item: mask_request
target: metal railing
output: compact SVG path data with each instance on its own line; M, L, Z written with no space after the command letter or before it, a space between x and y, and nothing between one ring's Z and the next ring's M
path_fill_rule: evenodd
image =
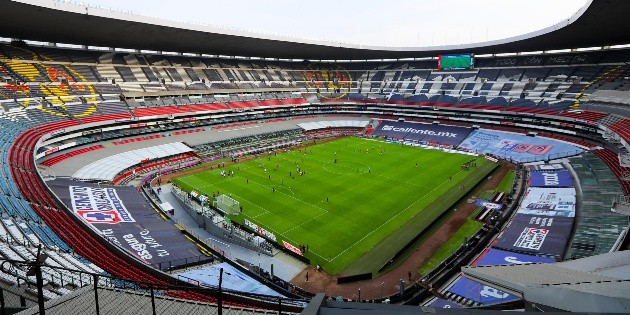
M141 314L169 314L173 313L200 314L298 314L308 304L308 300L286 298L280 295L274 296L226 290L223 285L224 270L219 270L217 286L197 286L184 283L176 284L169 284L162 282L147 282L124 279L105 274L98 274L57 266L46 265L47 256L43 251L39 251L36 259L32 261L23 261L0 259L0 280L14 277L22 280L17 283L9 285L7 281L0 281L0 314L7 314L22 311L26 314L62 313L69 314L115 314L123 312ZM85 279L81 284L50 280L49 274L59 274L64 276Z

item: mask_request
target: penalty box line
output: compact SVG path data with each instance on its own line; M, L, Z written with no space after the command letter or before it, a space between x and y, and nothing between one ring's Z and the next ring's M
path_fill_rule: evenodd
M282 235L291 231L325 214L329 213L327 210L320 207L311 203L305 201L294 196L288 194L279 190L275 191L286 196L304 204L310 205L311 206L322 211L320 214L290 229L284 232L280 233ZM270 186L262 184L256 181L252 180L251 182L267 188ZM258 175L249 171L245 171L254 175Z
M322 208L285 193L280 191L276 191L286 196L294 199L298 201L312 206L323 211L323 212L316 216L286 231L282 232L275 231L274 229L268 228L272 231L278 234L293 243L298 244L285 234L288 233L302 226L307 223L324 215L329 213L328 211ZM262 207L258 206L260 208L268 212L254 216L243 215L253 219L254 219L262 215L269 213L270 211ZM313 251L309 251L309 252L330 263L332 260L327 259ZM253 180L251 182L259 185L268 188L268 186ZM247 171L248 172L257 175L257 174Z
M405 208L378 227L376 228L356 242L334 257L329 262L336 260L340 256L344 254L349 250L377 231L384 226L417 203L426 197L445 184L449 182L448 179L441 184L435 187L435 188L418 199ZM462 172L461 170L454 175L456 176Z

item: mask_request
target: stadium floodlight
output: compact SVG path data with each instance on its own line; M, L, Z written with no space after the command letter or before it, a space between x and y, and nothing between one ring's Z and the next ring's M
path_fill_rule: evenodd
M232 198L224 194L218 196L213 203L214 207L224 212L225 214L230 215L236 215L240 214L240 203Z

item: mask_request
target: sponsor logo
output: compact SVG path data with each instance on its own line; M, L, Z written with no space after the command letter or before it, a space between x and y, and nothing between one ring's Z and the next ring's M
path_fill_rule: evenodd
M62 134L66 132L65 128L61 128L63 129L59 129L54 131L50 134L52 137Z
M558 185L560 184L559 180L558 173L542 173L542 176L544 181L544 185L547 186L551 186Z
M275 242L276 242L276 236L272 233L268 231L254 223L246 219L244 221L245 225L255 231L258 235L263 236Z
M532 57L528 57L523 60L523 64L526 65L537 65L542 63L543 59L539 57L533 56Z
M521 248L529 249L534 250L540 250L544 242L547 235L548 235L549 231L548 229L536 228L526 227L517 239L513 246Z
M497 161L498 163L498 159L495 158L487 155L486 155L483 157L486 158L486 159L496 163Z
M105 188L74 186L69 186L70 191L71 205L74 212L85 220L90 223L94 223L117 224L123 222L135 222L135 221L118 196L114 188Z
M445 132L436 132L431 130L423 129L417 129L409 127L405 128L393 127L395 126L390 125L386 125L382 127L383 132L384 131L391 131L405 133L410 133L428 135L440 137L444 137L455 138L459 135L457 133Z
M548 63L554 63L561 64L565 64L570 62L572 58L571 56L564 55L562 56L554 56L549 58Z
M503 206L503 205L487 201L488 200L481 199L477 199L477 200L475 203L476 206L480 207L484 207L491 210L501 210Z
M80 216L86 221L90 223L99 223L116 224L122 221L117 211L113 210L108 211L88 210L80 210L76 212Z
M82 132L83 137L84 136L94 134L103 132L102 131L102 129L93 129L91 130L87 130Z
M282 239L283 247L301 256L303 256L303 254L300 249L289 243L283 240Z
M503 259L509 264L528 264L533 262L527 261L521 261L517 259L519 258L512 256L507 256Z
M509 294L491 287L487 286L484 285L482 290L480 291L480 295L483 297L488 297L500 299L504 299L509 297Z
M51 149L50 149L46 151L45 151L44 155L48 155L59 151L59 147L55 147Z

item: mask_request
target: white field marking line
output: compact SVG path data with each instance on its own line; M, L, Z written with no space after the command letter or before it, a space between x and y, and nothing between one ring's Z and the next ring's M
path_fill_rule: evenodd
M318 218L326 214L328 214L328 211L324 210L326 212L323 212L316 216L292 228L282 233L283 234L288 233Z
M243 216L254 220L259 217L266 214L270 213L270 211L242 197L238 196L236 197L248 202L265 211L266 212L253 216L243 214ZM283 237L287 240L294 244L299 244L284 234L287 233L297 227L295 227L288 231L281 233L267 226L265 226L266 229L279 235ZM322 208L289 195L282 192L278 192L295 199L303 203L308 204L325 212L319 215L312 219L314 219L324 214L328 213L328 211ZM247 172L256 176L263 177L263 176L252 172L247 170L256 166L252 166L254 165L246 167L241 167L240 170L241 171ZM330 262L332 261L320 255L313 251L308 251L325 261ZM215 184L235 179L236 177L246 179L241 176L235 176L220 182L216 182ZM270 187L270 186L262 184L254 180L250 181L264 187ZM289 186L284 186L289 189L294 196L295 194ZM214 184L210 184L206 186L210 186ZM289 159L284 158L285 161ZM186 182L184 179L183 181L185 184ZM308 222L304 222L304 224Z
M298 243L284 235L295 228L299 226L293 228L288 231L282 233L275 230L266 226L264 227L271 231L276 233L289 241L294 244ZM322 210L325 212L310 220L312 220L324 214L328 213L328 211L324 209L294 197L284 194L287 196ZM266 211L265 213L262 213L255 216L244 215L244 216L254 220L260 216L265 214L270 213L270 211L262 207L255 204L258 207ZM327 259L313 251L308 252L311 253L326 261L330 262L331 260ZM258 181L251 180L252 183L255 183L264 187L268 187L269 186L256 182ZM251 201L241 197L237 197L250 202L251 204ZM308 222L309 221L302 223L302 225Z
M279 193L296 200L302 203L307 204L315 208L322 210L322 213L308 220L303 222L300 224L295 226L288 230L281 233L280 234L284 236L284 234L302 226L307 223L324 215L329 213L327 210L322 208L318 206L300 199L280 191L278 191ZM252 182L260 185L264 187L269 187L269 186L262 184L252 180Z
M308 252L313 254L322 259L323 260L328 261L326 262L331 262L331 260L327 259L324 257L309 249L309 251ZM298 243L290 238L283 234L278 234L284 237L287 240L294 244L298 244Z
M278 191L279 193L296 200L302 203L310 205L327 213L328 213L328 211L320 207L310 203L302 200L293 196L287 194L281 191ZM272 186L265 185L252 180L252 182L267 188L271 187ZM247 172L257 175L257 174L247 171Z
M255 128L259 128L260 126L258 125L254 125L256 126L245 127L232 129L224 130L218 130L217 133L226 132L241 130Z
M434 191L448 182L451 180L447 180L433 189L433 190L427 193L412 203L407 207L395 215L378 227L374 229L369 233L359 240L334 257L329 262L333 261L355 246L361 242L366 238L381 228L395 218L404 212L411 207ZM454 175L456 176L462 172L461 170Z
M212 186L216 184L220 184L229 181L236 179L234 177L230 177L230 178L216 182L211 183L206 185L203 185L199 186L190 184L187 180L181 180L183 183L192 187L194 187L194 189L199 190L203 189L203 188Z
M265 211L266 212L253 216L243 214L243 216L254 220L259 217L266 214L271 212L265 208L258 205L240 196L236 197L248 202ZM267 226L265 226L266 229L278 234L283 237L287 240L294 244L299 244L284 234L288 232L281 233ZM303 203L305 203L324 211L326 212L319 215L320 216L329 212L326 210L297 198L290 196L287 194L279 192L289 197L293 198ZM205 187L236 179L236 177L243 179L247 178L240 176L234 176L222 181L200 187ZM254 175L262 177L262 176L247 170L255 166L251 166L249 167L241 167L239 171L244 171ZM332 260L327 259L313 251L308 251L325 261L330 262ZM251 180L252 182L265 187L271 187L266 185L256 182L258 181ZM284 187L289 189L294 196L295 194L293 190L288 186ZM181 180L186 184L192 186L185 180Z
M256 216L251 216L247 215L247 217L254 219L258 218L260 216L270 213L270 211L263 207L239 195L239 196L236 197L247 202L263 210L265 212L255 215Z
M327 165L331 163L332 162L325 162L321 160L313 158L310 159L313 160L320 162L323 169L331 173L339 175L351 175L349 174L343 174L334 172L327 169L325 165ZM396 178L392 178L387 176L375 173L369 173L373 176L375 176L385 178L391 180L398 181L401 179ZM412 185L417 187L425 189L429 188L431 187L421 185L414 183L405 181L402 183ZM371 169L370 165L366 164L362 162L358 162L356 163L361 163ZM337 165L345 168L349 168L351 167L341 165ZM368 172L366 172L361 172L358 174L364 174Z
M238 176L234 176L229 178L215 183L197 187L196 189L200 189L206 187L212 186L216 184L220 184L229 181L234 180L238 177L239 178L245 179L242 177ZM260 206L255 203L248 200L238 195L237 197L248 202L265 211L266 212L258 215L260 215L265 214L269 212L268 210ZM227 192L229 196L231 193Z
M296 195L295 194L289 186L285 186L281 184L282 185L265 185L263 186L270 187L277 187L279 191L281 189L286 191L288 190L292 195Z
M320 165L326 171L333 174L343 176L347 176L359 174L365 174L369 172L367 171L362 171L355 174L341 173L330 170L327 167L328 164L335 164L331 162L327 162ZM349 166L339 165L337 166L345 168L349 169L350 168ZM364 165L362 166L367 166L368 169L371 169L370 166L361 162Z

